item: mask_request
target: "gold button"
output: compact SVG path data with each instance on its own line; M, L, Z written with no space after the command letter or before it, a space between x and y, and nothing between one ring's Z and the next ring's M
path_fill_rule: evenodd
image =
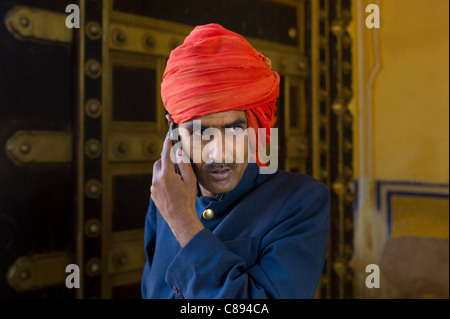
M214 211L211 209L207 209L203 211L202 216L205 220L209 220L213 218L214 216Z

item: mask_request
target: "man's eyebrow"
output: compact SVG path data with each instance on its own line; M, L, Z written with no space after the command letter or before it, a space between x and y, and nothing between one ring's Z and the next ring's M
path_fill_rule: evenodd
M243 124L247 124L247 121L241 118L238 119L231 123L225 125L224 127L226 128L230 128L242 125Z
M192 130L194 125L193 122L191 122L185 126L185 129L190 130ZM208 126L201 125L201 130L204 130L208 128Z
M226 128L230 128L242 125L247 123L247 121L241 118L238 119L230 123L223 125L222 127ZM185 126L185 129L190 130L192 130L194 125L193 126L193 121ZM201 130L205 130L209 128L211 126L201 125Z

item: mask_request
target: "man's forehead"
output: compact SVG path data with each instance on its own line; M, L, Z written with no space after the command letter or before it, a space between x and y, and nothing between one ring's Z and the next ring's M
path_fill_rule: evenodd
M198 117L188 121L181 123L183 127L184 126L192 126L194 120L200 120L202 126L215 127L220 127L232 124L247 124L247 119L244 111L229 111L227 112L212 113L204 116Z

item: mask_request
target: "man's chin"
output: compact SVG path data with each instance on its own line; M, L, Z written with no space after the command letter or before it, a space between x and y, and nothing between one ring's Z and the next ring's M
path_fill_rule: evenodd
M208 191L214 194L224 193L230 191L236 187L239 181L235 176L229 176L228 178L224 178L227 174L232 175L229 173L224 173L218 174L208 173L208 175L213 175L208 177L208 178L202 182L200 182L201 186Z
M210 172L200 170L196 172L197 179L202 188L208 192L214 194L226 193L234 189L238 184L242 177L244 172L247 165L236 165L238 166L233 168L227 167L220 167Z

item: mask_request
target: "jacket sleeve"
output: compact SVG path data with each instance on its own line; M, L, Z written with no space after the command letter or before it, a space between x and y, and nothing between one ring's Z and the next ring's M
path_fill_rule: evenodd
M156 206L151 199L145 221L145 228L144 237L146 258L146 262L144 266L143 274L142 278L147 278L149 273L153 258L153 253L155 249L156 229ZM147 294L147 281L142 279L141 283L141 292L144 299Z
M259 256L257 262L252 265L246 265L245 260L227 249L220 239L207 229L202 230L183 247L176 256L167 271L165 281L171 287L175 287L184 298L260 299L267 298L313 298L318 285L324 264L329 232L329 193L324 184L315 181L297 188L290 194L282 205L275 219L271 228L262 239L259 246Z

